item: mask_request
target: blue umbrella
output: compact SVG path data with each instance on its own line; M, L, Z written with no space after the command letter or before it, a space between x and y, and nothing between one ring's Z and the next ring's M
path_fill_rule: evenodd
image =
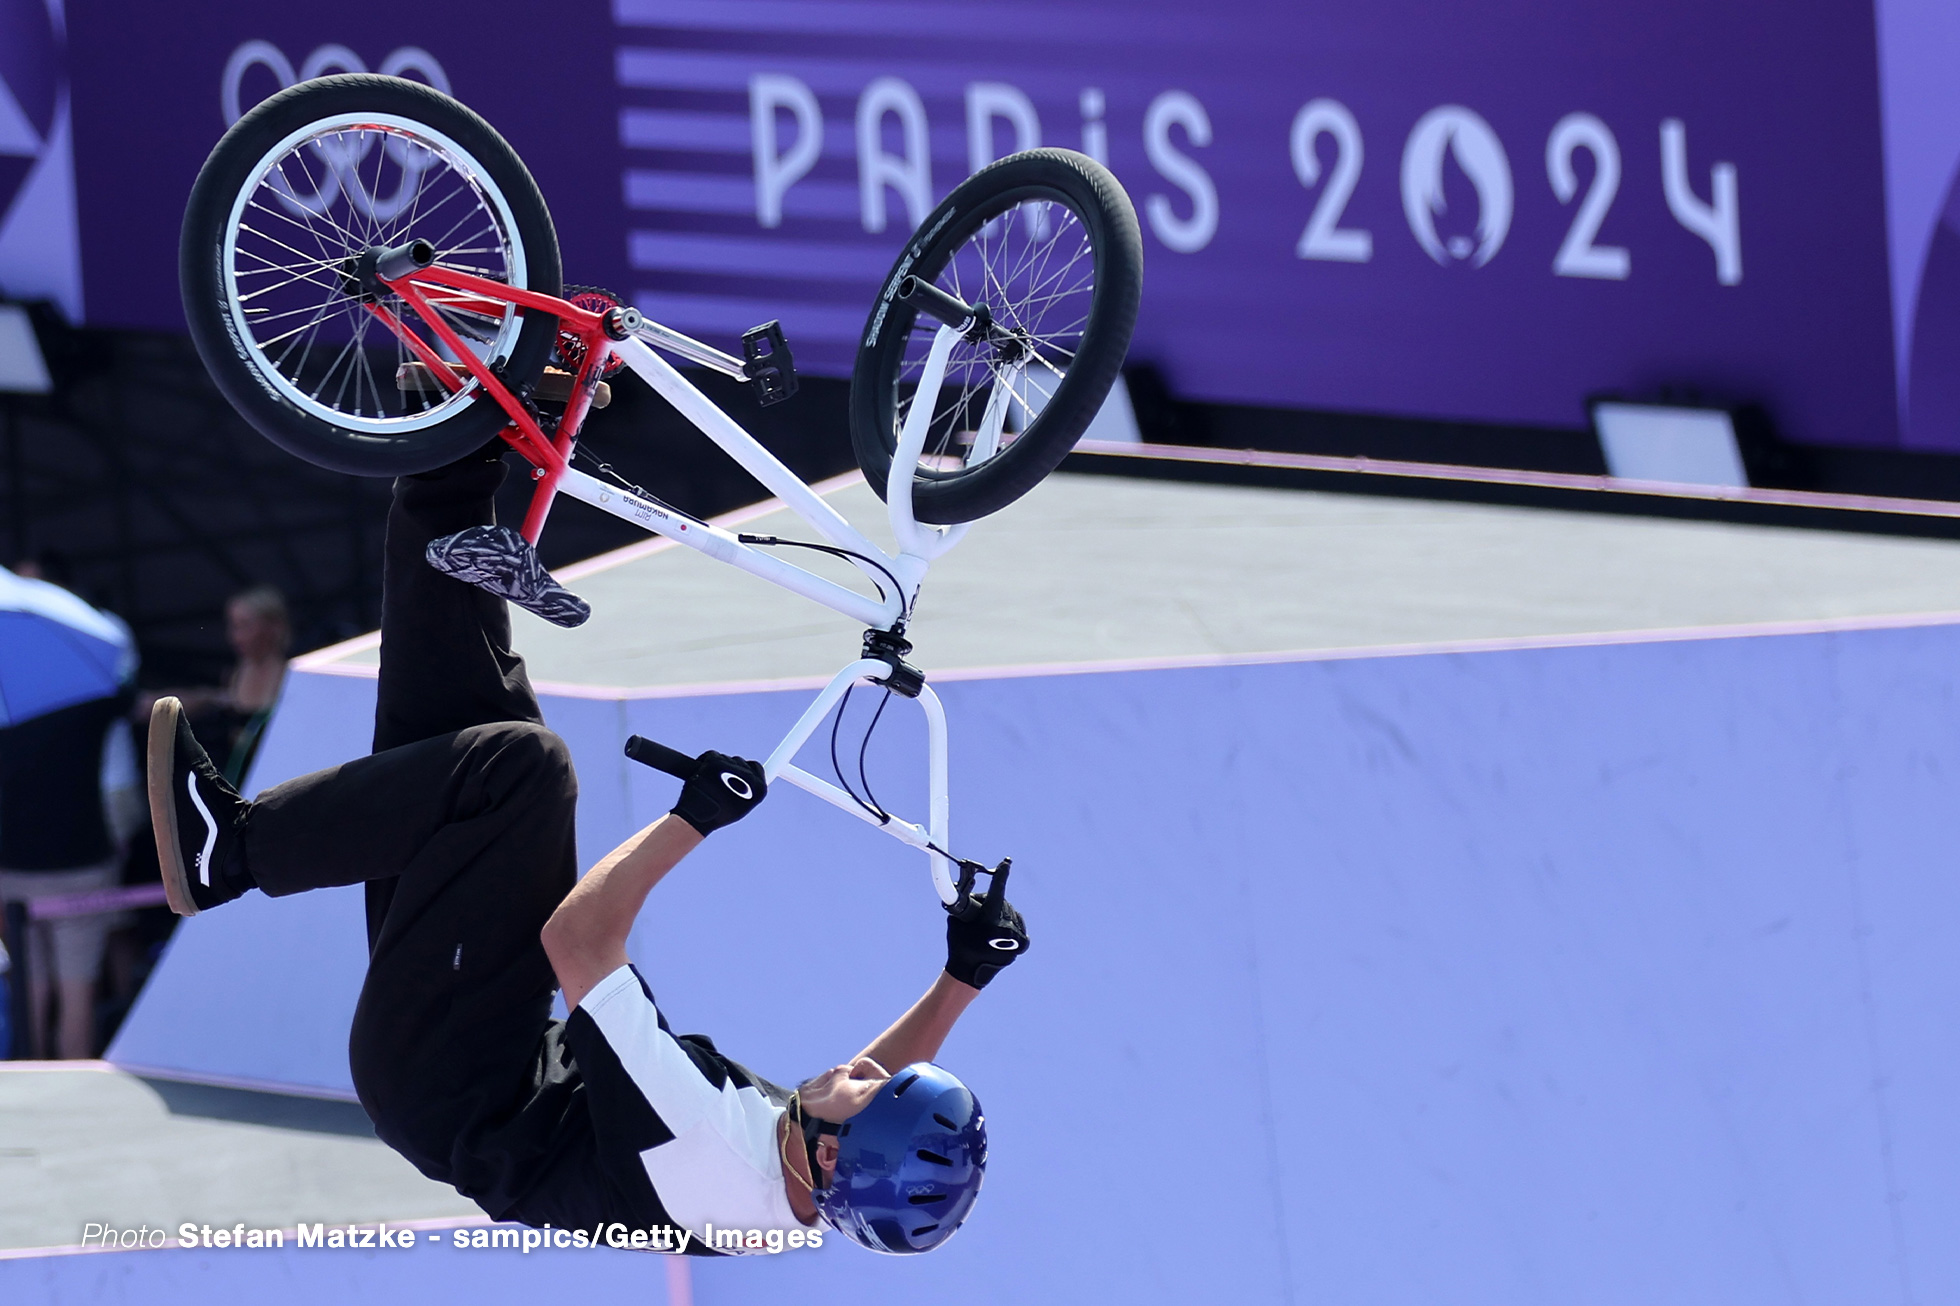
M125 625L57 585L18 576L0 567L0 729L59 709L115 694L132 678L137 662L133 639Z

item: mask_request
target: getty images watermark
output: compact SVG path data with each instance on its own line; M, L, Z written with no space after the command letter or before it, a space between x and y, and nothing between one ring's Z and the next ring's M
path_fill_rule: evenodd
M446 1232L451 1247L464 1250L514 1250L526 1254L535 1250L608 1248L673 1253L687 1253L691 1244L722 1252L775 1254L787 1250L820 1248L824 1235L822 1229L728 1229L705 1225L700 1236L689 1230L665 1225L634 1227L612 1222L586 1229L504 1226L454 1228ZM84 1226L80 1246L91 1250L180 1249L314 1249L337 1250L362 1249L413 1250L418 1244L418 1230L386 1224L300 1225L294 1229L256 1228L240 1223L228 1228L185 1222L173 1234L163 1226L122 1228L91 1221ZM444 1232L421 1232L419 1238L434 1244L446 1240Z

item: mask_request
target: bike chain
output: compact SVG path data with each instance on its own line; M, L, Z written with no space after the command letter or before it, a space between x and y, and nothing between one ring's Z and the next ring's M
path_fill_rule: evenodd
M608 310L624 306L618 295L599 287L582 285L566 286L561 297L578 308L603 316ZM558 336L555 355L559 365L576 376L582 368L588 352L585 343L574 334L561 330ZM613 376L625 365L623 358L615 355L601 372L601 380Z

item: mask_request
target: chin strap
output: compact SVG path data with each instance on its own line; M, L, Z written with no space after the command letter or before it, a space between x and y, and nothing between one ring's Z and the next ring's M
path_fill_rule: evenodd
M838 1124L807 1115L803 1110L799 1092L794 1092L786 1109L792 1116L802 1136L806 1156L807 1170L799 1175L790 1164L786 1148L781 1159L785 1168L802 1183L808 1175L806 1186L813 1194L818 1191L813 1181L818 1172L817 1152L820 1139L825 1136L837 1136L841 1128Z
M804 1115L801 1122L809 1168L808 1172L813 1180L819 1171L817 1163L817 1153L820 1141L825 1136L835 1137L839 1134L840 1126L835 1123Z

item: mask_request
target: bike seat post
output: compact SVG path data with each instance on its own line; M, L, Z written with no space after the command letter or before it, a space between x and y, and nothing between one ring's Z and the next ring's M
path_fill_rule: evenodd
M524 536L535 547L559 490L565 471L570 468L579 431L590 410L601 378L615 351L607 334L595 334L585 341L585 357L574 379L572 391L553 433L553 443L561 461L557 468L533 467L536 488L521 531Z

